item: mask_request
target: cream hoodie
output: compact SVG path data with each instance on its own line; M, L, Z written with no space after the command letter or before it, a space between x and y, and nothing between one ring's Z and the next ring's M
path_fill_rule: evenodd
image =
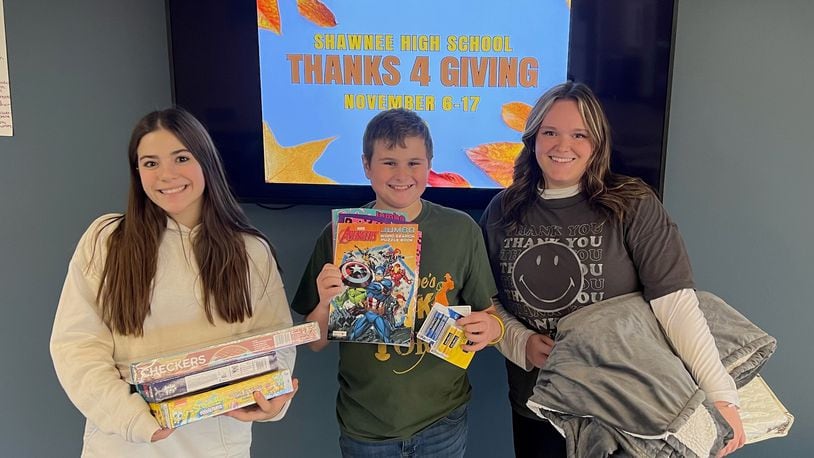
M241 323L228 324L215 315L215 325L208 323L203 309L198 268L191 249L190 237L196 232L169 220L160 245L150 313L145 321L143 337L125 336L113 332L102 322L96 298L107 247L107 240L117 222L104 227L97 238L96 233L106 220L114 215L106 215L97 219L83 235L71 260L55 317L50 346L54 366L59 380L70 399L87 419L82 457L217 457L248 456L251 439L251 425L223 415L180 427L165 440L150 443L151 436L160 428L142 398L130 391L128 362L191 345L195 345L262 328L291 326L292 321L278 269L267 245L257 237L246 236L245 241L250 263L253 316ZM293 370L296 350L292 348L277 352L280 365ZM273 420L281 419L287 407Z

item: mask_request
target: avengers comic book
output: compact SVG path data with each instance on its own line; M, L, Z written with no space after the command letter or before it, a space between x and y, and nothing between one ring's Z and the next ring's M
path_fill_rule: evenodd
M418 275L418 255L420 248L420 234L417 224L399 223L384 224L378 223L346 223L338 222L336 230L334 261L341 271L344 290L331 301L328 323L328 340L410 346L415 318Z
M393 210L386 210L370 208L345 208L343 209L332 209L332 240L336 242L336 230L338 222L349 223L378 223L382 224L399 223L406 223L406 213Z

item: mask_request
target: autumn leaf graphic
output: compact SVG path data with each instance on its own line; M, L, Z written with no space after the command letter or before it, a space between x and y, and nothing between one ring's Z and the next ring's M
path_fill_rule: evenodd
M322 155L327 147L336 137L332 137L308 142L293 146L281 146L268 126L264 121L263 126L263 134L265 173L265 182L270 183L303 183L326 184L336 183L335 181L314 172L313 167L315 163Z
M281 26L279 9L278 4L278 0L257 0L257 7L258 27L264 29L269 30L277 34L281 34Z
M297 0L297 4L298 12L306 19L320 27L335 27L337 24L334 14L325 4L318 0ZM271 31L279 35L281 34L281 21L278 0L257 0L257 15L259 28Z
M515 160L523 148L523 144L518 142L493 142L466 149L466 154L472 162L492 179L503 187L510 185L513 180L513 169ZM512 129L522 133L525 129L525 125L532 108L529 104L521 102L509 102L502 105L501 110L501 116L505 124Z
M433 187L442 187L465 188L470 188L471 184L463 177L457 173L447 172L438 173L431 169L429 172L428 184Z
M297 0L297 5L299 13L305 18L317 25L321 27L333 27L337 25L335 17L331 10L319 0Z
M501 111L501 115L504 122L511 128L519 132L524 133L526 121L530 113L532 107L526 103L520 102L510 102L503 105Z
M508 186L512 181L514 162L522 149L523 143L505 142L497 142L493 143L483 144L466 150L466 154L473 163L482 170L497 183L504 187Z

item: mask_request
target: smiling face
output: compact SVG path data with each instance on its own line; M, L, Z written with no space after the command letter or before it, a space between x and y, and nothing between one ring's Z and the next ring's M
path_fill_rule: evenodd
M149 199L179 223L191 228L197 225L200 219L205 183L204 175L200 164L174 134L164 129L159 129L148 133L141 138L137 148L137 164L142 187Z
M413 220L421 212L421 203L420 198L427 185L430 163L424 139L414 136L404 138L404 147L395 142L392 148L387 148L384 140L377 140L374 145L373 154L368 162L363 155L363 164L366 176L369 180L376 195L375 208L401 211L406 213L409 221Z
M545 179L545 188L550 189L559 189L569 187L579 183L588 166L594 147L589 132L581 115L576 101L568 99L562 99L555 102L543 119L535 138L535 153L537 161Z
M578 257L570 248L558 242L548 241L529 248L516 259L513 269L512 279L516 290L526 304L539 310L552 312L561 310L572 304L582 290L583 282L583 275Z

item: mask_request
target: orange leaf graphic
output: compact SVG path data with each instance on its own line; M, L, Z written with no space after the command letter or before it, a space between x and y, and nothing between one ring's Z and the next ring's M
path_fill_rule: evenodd
M265 173L265 181L269 183L317 183L322 184L335 183L335 181L314 172L313 167L316 160L320 158L329 144L333 141L335 137L308 142L293 146L285 147L279 144L268 125L264 121L263 126L263 134Z
M333 27L337 25L335 17L332 11L324 4L319 0L297 0L297 5L299 13L308 20L321 27Z
M258 27L264 29L269 30L277 34L281 34L281 22L278 4L278 0L257 0L257 5Z
M431 169L429 173L428 182L431 187L447 187L466 188L470 188L471 184L463 177L457 173L447 172L438 173Z
M491 178L499 184L504 187L508 186L512 181L514 162L522 149L523 143L503 142L483 144L466 150L466 154L473 163L487 174Z
M522 102L510 102L502 105L501 116L504 122L511 128L519 132L524 133L526 122L532 108L530 105Z

